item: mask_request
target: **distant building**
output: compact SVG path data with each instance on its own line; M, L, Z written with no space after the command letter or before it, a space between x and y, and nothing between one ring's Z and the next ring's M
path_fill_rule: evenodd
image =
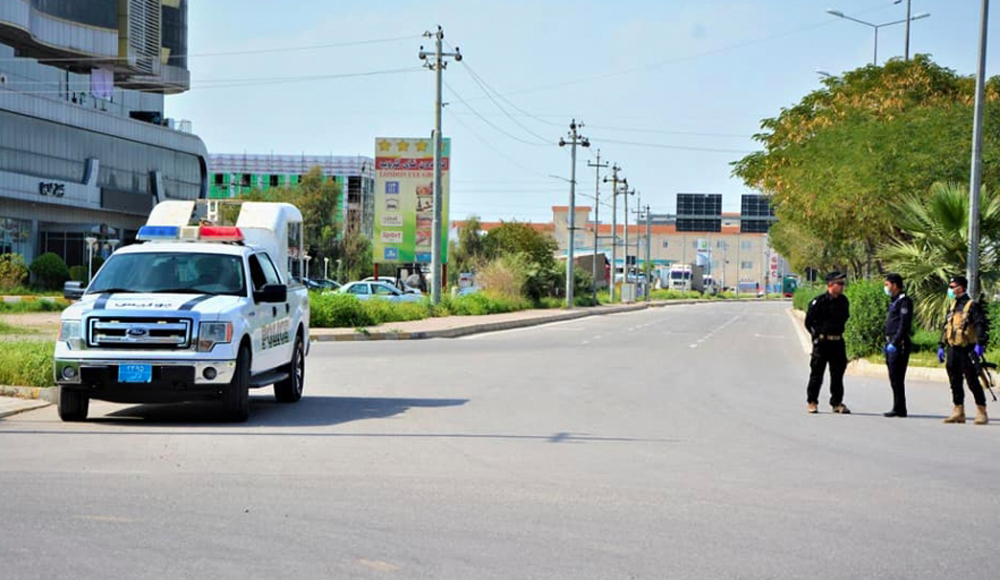
M245 154L210 154L209 159L210 180L209 197L217 199L235 197L255 189L264 190L295 185L314 167L319 167L325 177L339 185L342 196L337 200L336 209L340 217L341 234L350 229L355 229L371 239L374 225L374 159L362 156Z
M661 216L652 222L650 229L650 260L652 264L664 266L673 264L702 263L720 285L735 287L739 284L746 291L764 286L766 280L772 284L780 282L780 276L790 272L787 263L768 247L767 234L760 232L741 232L741 215L737 213L722 213L720 232L681 232L677 229L676 216ZM575 253L580 254L604 253L610 261L612 246L612 225L607 222L593 223L590 214L593 208L586 206L576 206L575 221L578 229L574 239ZM558 245L560 255L566 255L568 236L568 206L552 206L553 220L547 223L528 223L534 229L550 234ZM640 266L645 259L646 223L636 224L631 216L628 226L629 246L628 255L635 257ZM616 267L623 268L625 261L625 226L619 222L614 230L617 238ZM454 238L465 225L466 221L454 221L451 227ZM504 222L482 222L481 229L487 231ZM595 227L598 235L598 243L595 251L594 238Z
M56 252L71 266L85 264L88 256L85 238L96 238L95 250L103 255L122 243L130 243L156 201L168 199L196 199L208 195L207 152L202 140L190 133L189 123L177 123L164 117L164 95L185 92L191 79L187 64L187 0L1 0L0 5L0 253L20 253L29 263L42 252Z

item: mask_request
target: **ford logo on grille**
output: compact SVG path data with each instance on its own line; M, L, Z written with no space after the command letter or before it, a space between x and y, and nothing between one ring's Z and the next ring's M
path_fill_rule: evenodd
M148 335L148 331L146 328L134 327L127 330L127 335L131 337L140 337Z

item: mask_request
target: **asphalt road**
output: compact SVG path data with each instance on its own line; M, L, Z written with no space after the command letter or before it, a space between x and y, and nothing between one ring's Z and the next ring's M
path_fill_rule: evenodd
M307 395L298 405L277 405L266 391L256 392L248 425L218 425L212 405L128 406L94 402L86 424L61 424L52 407L0 420L0 576L6 579L211 578L659 579L668 578L1000 578L1000 468L996 463L1000 426L942 425L951 400L944 385L911 383L908 419L881 418L891 401L886 381L848 377L846 401L854 415L805 415L806 358L784 303L677 306L455 340L315 344L307 365Z

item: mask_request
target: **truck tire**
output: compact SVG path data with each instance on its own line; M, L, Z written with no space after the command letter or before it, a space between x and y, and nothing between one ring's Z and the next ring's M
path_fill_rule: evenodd
M277 401L283 403L291 403L299 401L302 397L305 368L304 343L301 334L297 334L292 353L292 358L288 366L289 378L274 384L274 393Z
M246 422L249 415L249 391L251 360L251 354L249 348L245 345L240 347L236 365L235 373L231 382L223 393L223 400L224 410L227 420L231 422Z
M89 396L82 391L60 386L58 396L58 413L62 421L71 422L86 420L89 408Z

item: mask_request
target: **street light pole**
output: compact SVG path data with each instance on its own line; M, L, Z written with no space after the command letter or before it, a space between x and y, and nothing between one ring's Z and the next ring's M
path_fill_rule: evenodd
M970 188L968 250L967 263L968 293L974 301L978 295L979 286L978 281L980 221L979 209L982 165L982 138L984 87L985 78L989 0L982 0L979 47L979 58L976 83Z
M874 41L874 52L873 65L877 66L878 36L879 29L885 27L903 23L907 23L907 30L906 51L908 56L909 36L909 23L914 20L930 17L930 13L921 13L911 17L909 14L909 2L907 18L899 20L878 24L872 23L849 16L838 10L829 9L825 12L834 16L855 22L869 27L874 29L875 36Z
M567 224L568 228L567 260L566 271L566 308L571 309L574 305L574 292L575 288L574 267L575 233L575 197L576 151L577 145L584 147L589 147L589 139L577 134L577 129L584 126L582 122L577 124L575 119L571 121L569 134L570 142L560 138L559 146L562 147L568 144L571 146L571 170L570 189Z
M609 282L609 291L610 303L614 303L615 299L615 273L617 254L617 215L618 177L618 173L621 169L618 165L612 165L612 220L611 237L612 241L611 258ZM607 176L604 180L607 181Z

